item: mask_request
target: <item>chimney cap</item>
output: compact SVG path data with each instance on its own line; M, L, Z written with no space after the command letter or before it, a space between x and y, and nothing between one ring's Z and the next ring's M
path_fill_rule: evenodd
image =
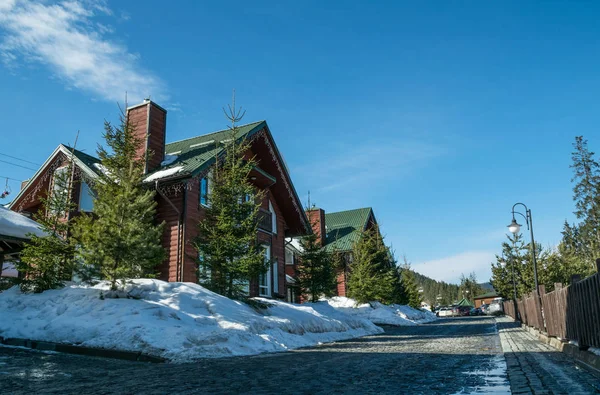
M127 107L126 111L130 111L130 110L143 106L147 106L145 105L151 104L155 107L161 110L165 113L167 113L167 110L157 104L148 98L147 98L142 101L144 102L128 107Z

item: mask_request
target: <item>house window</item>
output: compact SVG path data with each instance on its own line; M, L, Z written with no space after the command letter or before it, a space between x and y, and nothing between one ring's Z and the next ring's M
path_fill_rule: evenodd
M259 296L271 297L271 268L269 265L268 271L264 273L259 276ZM265 254L265 261L270 261L271 253L271 247L267 245L264 252Z
M275 260L272 266L273 276L273 292L275 293L279 293L279 289L278 270L278 259L275 259Z
M89 185L84 181L81 182L79 201L79 210L85 212L93 212L95 196Z
M68 181L67 179L68 175L68 167L64 167L58 168L54 171L52 183L52 190L51 194L55 197L60 200L61 207L65 202L66 198L68 199L68 193L67 189ZM49 207L50 211L55 215L63 216L66 213L57 213L58 207Z
M200 204L204 206L208 206L209 205L208 201L209 187L209 180L207 175L200 180Z
M54 171L53 182L52 193L60 193L59 189L61 186L61 182L60 178L63 177L62 182L66 181L68 167L60 167L62 168L58 168ZM67 191L66 190L61 193L66 193Z
M272 232L273 234L277 234L277 217L274 209L272 204L270 200L269 201L269 210L271 214L272 228Z
M286 249L285 252L285 264L288 265L293 265L294 263L294 253L290 249Z

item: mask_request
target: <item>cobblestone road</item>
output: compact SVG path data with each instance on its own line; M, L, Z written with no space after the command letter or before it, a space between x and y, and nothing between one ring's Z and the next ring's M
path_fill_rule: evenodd
M508 369L508 373L512 394L600 394L600 377L592 374L576 365L571 358L551 347L539 341L532 335L522 329L509 318L498 318L498 325L501 341Z
M58 393L99 394L122 393L162 394L169 393L297 393L301 394L362 393L424 394L468 392L479 390L506 392L507 385L500 343L493 319L483 318L443 319L435 323L415 327L387 328L383 334L284 353L201 361L193 364L150 364L58 354L46 354L19 349L0 348L0 393Z
M271 393L318 394L353 393L435 394L469 393L504 394L509 393L509 386L501 343L494 319L485 317L444 318L435 323L415 327L387 328L383 334L284 353L221 359L204 360L191 364L150 364L58 354L48 354L15 348L0 348L0 394L86 394L141 393L145 394L200 393L222 394L239 393L258 394ZM519 367L528 379L529 367L537 361L525 362L517 356ZM575 372L577 380L592 380L582 372ZM594 393L593 387L582 386L580 391ZM515 347L524 342L509 334L515 340ZM510 372L517 371L512 360Z

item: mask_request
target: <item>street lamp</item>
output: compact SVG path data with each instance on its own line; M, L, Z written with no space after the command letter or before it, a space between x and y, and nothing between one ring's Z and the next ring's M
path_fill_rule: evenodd
M516 234L520 231L521 225L517 223L515 218L515 214L519 214L525 219L528 230L530 230L531 242L531 247L532 259L534 271L534 275L535 289L539 296L539 287L538 282L537 267L534 236L533 229L531 210L527 208L526 204L520 203L515 203L512 208L512 222L507 226L512 234ZM522 213L515 211L515 207L518 205L524 206L526 214L524 216Z

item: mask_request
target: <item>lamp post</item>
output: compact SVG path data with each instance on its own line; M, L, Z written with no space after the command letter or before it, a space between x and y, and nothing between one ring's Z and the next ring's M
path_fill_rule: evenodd
M532 259L534 271L534 275L535 289L539 296L539 290L537 270L536 254L535 249L535 244L532 221L531 210L527 208L526 204L520 203L515 203L512 208L512 221L510 225L508 225L509 231L514 234L516 234L520 231L521 225L517 223L515 218L515 214L519 214L525 219L528 230L530 230L531 242L531 247ZM522 205L525 209L525 215L515 210L516 205Z

